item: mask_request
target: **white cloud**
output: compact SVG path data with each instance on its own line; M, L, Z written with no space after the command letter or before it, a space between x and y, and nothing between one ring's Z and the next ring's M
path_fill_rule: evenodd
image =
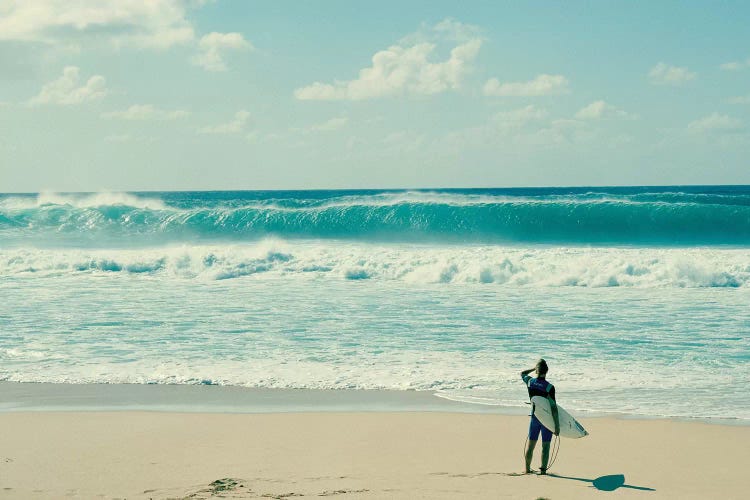
M474 151L485 148L492 150L514 151L518 152L532 150L536 152L579 144L590 144L603 135L599 130L583 121L568 119L554 119L546 110L532 105L520 108L496 113L484 124L450 133L441 138L438 147L455 151L466 150Z
M46 104L69 105L74 105L102 98L107 94L106 83L105 78L100 75L95 75L89 78L84 85L79 86L80 74L80 68L73 66L69 66L64 68L62 76L58 79L44 85L39 94L28 101L29 105L33 106Z
M189 116L189 112L182 110L175 110L169 111L156 108L152 105L133 105L122 111L115 111L102 113L102 118L108 118L135 121L135 120L150 121L159 121L180 119Z
M104 137L104 142L114 144L153 144L157 141L154 137L146 136L135 136L128 134L115 134Z
M485 83L483 90L484 94L488 96L532 96L557 95L567 93L569 81L562 75L541 74L532 80L527 82L516 82L502 83L496 78L492 78Z
M550 126L551 127L562 130L567 129L571 130L576 129L580 130L587 127L587 122L575 119L563 118L558 118L551 121Z
M688 126L688 130L695 133L716 132L729 132L739 130L743 128L742 122L738 119L725 115L723 115L715 112L692 122Z
M548 115L546 110L538 108L532 105L528 105L528 106L514 110L508 111L502 111L494 114L491 120L494 124L504 128L516 128L527 124L531 122L535 122L546 119Z
M227 69L225 62L222 57L222 52L228 50L253 50L254 48L252 44L244 38L242 34L236 32L228 33L223 33L213 32L202 37L199 43L199 53L194 56L191 60L192 63L203 68L208 71L226 71Z
M738 96L728 99L729 104L750 104L750 94L743 96Z
M602 100L598 100L591 103L580 110L576 113L575 118L581 120L596 120L606 118L622 118L624 119L635 118L635 116L620 109Z
M166 48L176 44L191 42L194 38L193 28L185 16L185 1L180 0L5 0L0 8L0 40L11 40L56 43L73 38L87 36L106 39L117 46L129 45L151 48Z
M459 88L463 78L469 70L480 49L482 42L481 38L475 37L461 42L452 49L448 58L439 62L430 62L437 48L437 43L427 42L409 43L405 40L377 53L372 56L372 65L359 71L358 79L328 83L316 82L310 85L296 89L293 95L299 100L360 100L408 94L419 95L431 95ZM466 26L454 21L444 21L433 28L437 33L451 32L453 37L468 33Z
M250 131L246 136L247 141L254 144L262 144L271 143L282 139L281 135L274 133L270 133L262 134L257 131Z
M688 70L686 67L682 67L670 66L662 62L661 62L652 68L648 75L651 83L657 85L680 85L695 78L697 74Z
M734 61L725 63L720 65L720 69L727 71L736 71L741 70L746 68L750 68L750 57L744 61Z
M324 122L313 125L309 129L309 131L314 132L324 132L333 131L341 128L345 126L348 122L348 117L334 117Z
M468 41L480 38L480 29L476 26L464 23L462 23L451 18L447 18L432 27L432 31L449 39L457 41Z
M720 69L728 71L734 71L742 69L744 66L744 64L740 62L731 62L725 63L720 65Z
M234 119L227 123L211 126L204 127L198 130L199 133L206 134L233 134L243 132L245 129L250 113L244 110L239 110L235 115Z
M338 116L319 123L315 123L305 127L295 127L288 129L292 133L307 136L313 134L327 133L342 129L344 127L349 123L349 118L345 116ZM261 136L254 131L250 133L250 139L254 142L260 142Z
M412 131L397 131L388 134L381 140L378 149L378 153L382 155L407 154L423 150L427 140L425 134Z

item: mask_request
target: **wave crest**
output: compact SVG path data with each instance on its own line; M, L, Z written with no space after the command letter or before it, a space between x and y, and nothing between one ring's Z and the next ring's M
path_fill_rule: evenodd
M10 196L0 200L0 209L7 211L14 211L36 209L43 207L68 207L68 209L79 209L109 207L116 206L154 210L166 210L167 206L161 199L154 197L145 197L123 192L112 192L105 191L94 193L67 193L43 192L33 196Z
M0 197L0 234L9 244L18 243L119 246L229 240L238 241L260 240L268 237L402 242L502 243L684 246L697 245L750 245L750 194L640 193L632 194L592 193L517 196L416 191L410 192L312 196L315 192L286 197L259 192L222 196L200 193L163 194L161 198L123 193L99 193L82 195L42 194L35 197Z

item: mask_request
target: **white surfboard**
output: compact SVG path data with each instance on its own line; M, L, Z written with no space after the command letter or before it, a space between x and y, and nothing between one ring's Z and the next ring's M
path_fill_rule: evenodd
M557 406L560 429L560 436L570 438L581 438L588 435L588 433L579 422L558 404ZM554 419L552 415L550 403L547 398L539 396L535 396L530 399L535 410L533 410L534 414L544 427L554 432Z

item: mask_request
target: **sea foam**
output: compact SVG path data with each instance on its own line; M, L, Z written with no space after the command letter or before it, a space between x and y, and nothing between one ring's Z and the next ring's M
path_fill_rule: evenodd
M406 283L479 284L491 286L542 287L632 287L644 288L745 287L750 285L750 251L742 249L700 248L681 249L667 248L648 249L583 247L540 247L387 245L322 241L288 241L273 239L249 244L177 246L137 249L16 249L0 250L0 274L24 277L60 276L97 273L103 276L114 273L141 274L161 279L221 280L252 277L256 279L277 278L292 281L299 279L335 279L393 281Z

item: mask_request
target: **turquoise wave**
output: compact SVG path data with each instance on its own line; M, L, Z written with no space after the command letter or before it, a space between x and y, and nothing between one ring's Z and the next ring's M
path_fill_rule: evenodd
M739 187L717 192L646 191L641 188L631 188L632 192L613 191L547 192L499 190L350 192L284 192L115 194L108 193L69 195L5 195L0 198L0 238L9 243L21 242L116 245L161 243L202 240L255 240L268 237L384 241L625 245L750 245L750 189Z

